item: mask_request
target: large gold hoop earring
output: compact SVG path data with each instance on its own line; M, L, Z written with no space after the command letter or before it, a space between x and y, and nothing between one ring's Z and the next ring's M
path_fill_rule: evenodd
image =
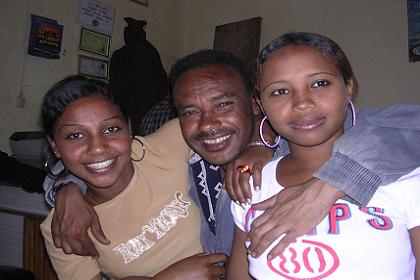
M142 154L140 158L138 159L134 159L132 156L131 159L132 161L139 162L144 158L146 151L145 147L142 141L136 137L133 137L132 140L138 142L141 146ZM133 151L132 154L135 154Z

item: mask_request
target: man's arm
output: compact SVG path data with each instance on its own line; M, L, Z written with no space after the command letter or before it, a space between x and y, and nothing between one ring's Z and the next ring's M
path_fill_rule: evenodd
M396 105L380 110L364 110L359 114L356 126L348 130L341 139L336 142L332 158L327 162L314 174L315 178L302 185L288 188L269 200L253 207L256 209L268 211L254 221L249 237L252 241L250 249L257 257L279 236L284 233L288 234L271 250L270 255L277 255L294 239L304 234L314 227L324 218L330 207L337 199L347 194L344 198L363 206L367 204L379 185L387 184L397 179L420 165L420 105Z
M357 125L346 132L335 144L332 158L317 171L314 176L335 186L346 194L348 201L364 206L368 203L379 185L389 184L420 165L420 105L399 104L383 109L364 109L358 114Z
M51 171L52 174L48 174L45 178L43 184L43 188L45 192L45 198L47 202L51 207L55 207L56 194L59 189L63 186L70 184L74 184L80 187L81 192L84 194L87 188L86 184L81 180L75 176L69 173L69 174L65 176L59 177L54 176L54 174L60 174L64 170L64 166L62 161L58 161L54 166Z
M102 230L99 219L94 210L83 198L83 194L86 190L86 185L82 180L71 174L57 178L51 174L45 178L43 186L45 191L45 199L53 208L56 204L56 208L52 219L51 226L52 239L56 247L61 248L67 254L75 254L83 256L100 256L87 233L87 230L90 226L93 236L100 242L107 245L109 242ZM65 168L60 160L52 169L52 174L58 174Z

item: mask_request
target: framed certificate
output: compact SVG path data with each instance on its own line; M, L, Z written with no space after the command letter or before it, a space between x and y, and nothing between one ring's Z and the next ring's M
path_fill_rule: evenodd
M109 56L110 48L110 36L103 34L84 28L82 28L81 31L79 49L85 51L89 52L108 57Z
M98 59L91 57L84 56L80 55L79 58L78 72L81 74L95 77L105 79L109 78L108 77L108 61Z

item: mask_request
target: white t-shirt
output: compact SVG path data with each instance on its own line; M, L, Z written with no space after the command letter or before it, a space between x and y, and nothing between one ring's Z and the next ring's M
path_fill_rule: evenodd
M268 262L267 255L271 249L282 237L278 238L259 258L248 257L250 274L257 279L370 279L393 280L414 279L415 259L412 250L408 230L420 225L420 167L393 183L385 186L380 186L367 207L362 208L341 199L334 204L326 218L313 230L293 243L281 254ZM276 179L276 168L280 158L265 166L262 172L262 186L259 192L252 191L252 203L257 203L265 200L281 191L283 187L279 185ZM264 211L256 211L249 206L244 209L232 202L232 212L237 226L244 231L248 231L254 219L261 215Z

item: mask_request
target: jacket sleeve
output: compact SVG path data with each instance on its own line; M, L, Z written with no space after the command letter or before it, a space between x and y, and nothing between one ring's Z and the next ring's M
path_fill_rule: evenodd
M394 181L403 175L408 173L420 165L420 105L399 104L383 109L365 109L358 112L357 124L346 132L335 144L332 158L323 165L314 175L319 178L338 188L348 196L344 199L365 207L376 191L379 185L386 185Z
M56 177L52 174L58 174L65 169L62 161L58 161L54 166L51 173L46 176L43 183L43 187L45 192L45 198L48 204L53 208L55 204L55 195L59 188L63 186L68 184L73 183L79 186L82 192L85 193L87 188L86 184L80 179L73 175L69 173L67 176Z
M42 193L42 183L46 175L46 174L43 170L24 163L20 162L13 157L4 152L0 151L0 180L4 181L23 188L26 192L33 192Z

